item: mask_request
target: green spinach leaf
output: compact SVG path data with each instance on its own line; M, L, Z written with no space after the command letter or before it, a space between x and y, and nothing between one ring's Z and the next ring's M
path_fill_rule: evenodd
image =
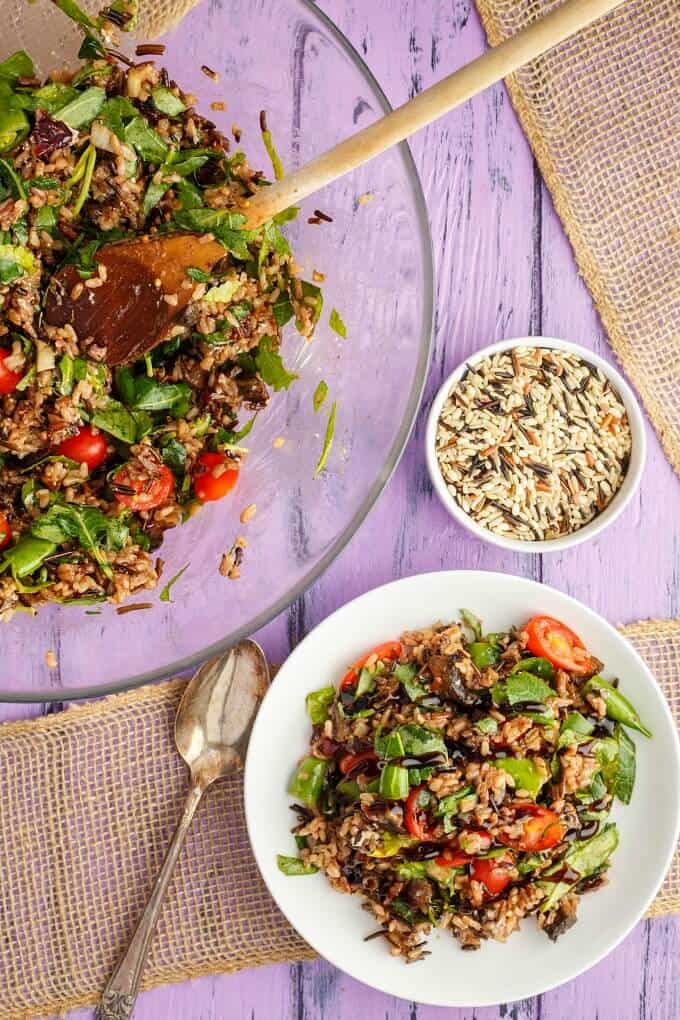
M89 125L101 110L106 98L106 92L102 87L92 86L80 93L65 106L59 110L59 115L58 119L72 129L80 129Z

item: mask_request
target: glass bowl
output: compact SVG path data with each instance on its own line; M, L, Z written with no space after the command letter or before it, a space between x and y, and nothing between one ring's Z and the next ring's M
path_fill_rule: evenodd
M168 533L160 552L166 564L159 588L131 600L153 602L153 609L119 615L114 606L46 608L34 618L21 614L0 627L0 697L6 700L55 700L104 694L185 670L267 623L315 580L352 537L390 477L408 437L428 367L433 312L433 266L424 199L409 148L402 144L309 200L287 232L306 279L315 271L325 274L323 313L313 342L305 343L291 330L284 342L285 361L300 377L288 391L275 394L245 442L251 451L235 491L226 500L208 505L188 523ZM247 0L232 0L227 4L202 3L162 40L168 48L160 61L184 88L198 95L197 107L228 133L235 122L243 129L242 146L253 166L269 170L257 119L263 109L285 167L294 168L390 110L386 99L364 62L332 23L309 0L273 0L258 6ZM35 54L34 39L44 46L37 58L43 72L73 57L79 41L64 18L45 0L31 7L12 0L0 12L4 55L22 46ZM241 534L248 543L239 581L226 580L218 572L221 556ZM315 478L331 400L337 400L337 425L327 470ZM189 567L171 590L171 602L158 601L162 585L187 563ZM348 329L344 340L327 325L331 308L337 308ZM317 414L311 398L321 379L328 383L329 399ZM317 207L332 217L332 223L307 224ZM258 513L246 524L239 523L242 510L254 502ZM203 64L220 73L218 84L200 71ZM226 102L226 112L211 112L211 102ZM57 668L47 667L47 651L55 652Z

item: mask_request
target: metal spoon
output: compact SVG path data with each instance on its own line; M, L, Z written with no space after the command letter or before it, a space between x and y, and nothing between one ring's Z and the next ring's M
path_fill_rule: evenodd
M178 709L175 724L175 740L178 751L189 767L191 782L183 811L145 909L128 948L104 992L96 1014L97 1020L128 1020L132 1015L142 973L159 916L162 902L194 815L205 792L215 781L242 767L254 719L270 680L268 665L260 647L253 640L244 640L222 656L210 661L201 667L187 686Z

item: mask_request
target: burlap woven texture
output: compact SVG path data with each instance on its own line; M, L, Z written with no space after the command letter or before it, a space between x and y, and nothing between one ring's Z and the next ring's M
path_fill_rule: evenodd
M572 245L580 271L593 296L611 344L638 391L675 470L680 473L680 17L677 0L632 0L509 78L505 83ZM492 46L558 5L552 0L474 0Z
M0 774L4 777L0 816L0 1020L24 1020L94 1003L133 932L180 812L187 785L187 771L174 750L171 725L184 682L170 681L35 720L0 725ZM285 921L264 888L249 847L243 811L241 777L236 776L211 790L201 807L166 902L145 975L145 987L270 963L312 958L314 954ZM624 630L658 677L680 726L680 620L676 621L638 623ZM680 852L650 915L680 911ZM272 790L262 794L277 796L277 779L273 777Z
M202 0L141 0L140 7L139 27L135 34L141 39L153 39L167 31L180 21L190 10Z

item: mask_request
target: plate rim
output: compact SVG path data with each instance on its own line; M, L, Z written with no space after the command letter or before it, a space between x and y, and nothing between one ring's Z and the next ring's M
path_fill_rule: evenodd
M660 874L634 919L583 967L577 966L558 980L539 981L533 990L512 999L482 996L474 1002L465 1002L432 996L414 1000L401 995L378 978L373 984L351 967L341 966L324 954L316 944L316 938L300 931L278 899L268 880L263 863L265 850L257 845L252 833L251 806L255 799L252 793L251 749L263 725L261 708L253 728L244 770L244 808L249 842L260 874L270 895L287 921L322 959L365 986L397 998L432 1006L450 1008L482 1008L540 995L562 986L588 972L617 948L643 918L665 880L680 834L680 798L676 798L674 806L674 838L669 845ZM655 677L634 645L603 616L573 596L545 583L523 576L496 571L443 569L409 574L370 589L342 604L310 630L285 660L273 681L265 700L281 681L285 670L299 658L299 651L312 635L321 629L330 629L337 618L350 607L381 591L397 588L405 583L416 581L426 583L429 578L454 575L458 578L482 577L490 581L494 579L517 582L528 590L548 589L600 624L617 640L624 643L658 696L669 729L674 750L676 785L680 787L680 739L668 702Z

